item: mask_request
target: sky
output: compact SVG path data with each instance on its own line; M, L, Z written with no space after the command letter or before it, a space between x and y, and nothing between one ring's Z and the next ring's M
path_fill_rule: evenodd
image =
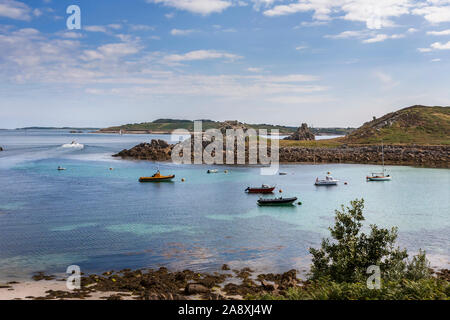
M450 0L123 0L36 0L30 1L0 0L0 128L14 128L28 126L62 126L97 127L151 121L159 118L231 120L235 119L250 123L266 123L299 126L303 121L314 127L359 126L377 116L412 105L450 105ZM81 29L68 29L67 22L73 12L65 12L71 4L80 7Z

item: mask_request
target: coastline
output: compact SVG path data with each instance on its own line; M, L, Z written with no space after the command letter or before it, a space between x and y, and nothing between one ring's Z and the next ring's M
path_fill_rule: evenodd
M243 300L249 297L268 294L281 296L291 289L309 286L310 281L299 278L296 270L294 269L278 274L269 273L265 274L257 274L249 268L244 268L239 270L231 269L226 263L219 271L212 273L204 273L187 270L172 272L163 267L156 270L150 269L139 269L135 270L125 269L118 271L107 271L101 274L82 275L81 280L81 289L67 290L65 278L58 278L41 273L32 280L20 282L11 282L0 285L0 300L90 300ZM450 270L446 269L433 270L433 277L445 281L450 281Z
M337 163L381 165L383 155L378 145L342 145L341 146L323 147L283 146L279 147L279 163L286 164L298 164L303 163L324 164ZM433 146L429 145L424 146L418 145L386 145L384 148L384 163L387 165L398 165L422 167L435 168L450 168L450 146L442 145ZM147 160L162 162L171 160L171 154L175 144L170 144L162 140L153 140L149 143L141 143L129 149L125 149L112 156L124 159ZM248 163L248 148L246 145L246 163ZM204 141L202 150L208 145ZM194 158L193 152L190 159ZM224 153L223 159L225 159L225 150Z

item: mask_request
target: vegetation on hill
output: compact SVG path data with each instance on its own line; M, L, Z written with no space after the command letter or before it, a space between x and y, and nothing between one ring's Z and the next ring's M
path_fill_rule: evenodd
M386 144L408 144L431 145L450 145L450 107L438 107L412 106L390 113L366 123L362 126L347 136L346 142L353 144L378 144L382 141Z
M350 206L335 211L335 227L329 228L332 239L323 239L320 249L311 248L309 252L313 255L310 279L301 286L294 286L285 291L278 294L268 294L250 297L260 299L362 299L393 299L397 300L412 299L448 299L450 292L449 281L432 277L430 268L424 252L420 251L419 254L410 259L406 250L395 247L397 236L397 229L393 228L390 230L371 225L369 234L362 232L363 223L365 219L363 215L364 200L350 201ZM379 286L369 276L373 275L373 271L368 272L370 266L378 266L380 271L380 279ZM369 282L373 285L369 287Z
M100 132L109 132L113 131L115 132L120 130L129 132L138 131L157 132L170 133L177 129L184 129L192 132L194 129L194 122L190 120L166 119L158 119L151 122L128 124L101 129ZM266 124L244 124L246 127L258 130L260 129L273 130L277 129L282 134L289 135L296 131L298 127ZM311 130L314 134L335 135L344 135L350 133L354 128L337 128L311 128ZM224 122L216 121L201 118L203 130L212 129L212 128L219 129L223 126Z

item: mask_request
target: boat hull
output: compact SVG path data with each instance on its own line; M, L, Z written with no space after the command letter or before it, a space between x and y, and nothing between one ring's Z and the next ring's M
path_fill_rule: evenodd
M270 187L272 188L247 188L245 191L248 193L253 193L266 194L273 193L275 187Z
M256 203L260 206L291 206L297 199L295 196L294 198L276 199L259 199Z
M164 182L171 181L174 177L175 179L175 175L170 175L172 176L154 177L141 177L139 178L139 182Z
M316 182L315 185L318 186L335 186L339 183L336 181L332 181L334 182L328 181L326 182Z
M390 181L391 179L391 177L366 177L367 181Z

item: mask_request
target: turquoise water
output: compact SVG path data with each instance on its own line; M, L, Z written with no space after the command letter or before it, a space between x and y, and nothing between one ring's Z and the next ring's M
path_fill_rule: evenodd
M426 250L434 267L449 267L450 224L449 219L449 170L393 166L387 168L393 177L391 182L369 183L363 178L370 172L380 169L372 165L335 164L331 165L283 165L281 170L287 172L286 176L261 176L255 167L218 167L219 174L205 174L209 167L120 160L110 156L114 153L155 137L148 135L123 135L71 134L63 130L8 131L0 131L0 144L6 151L0 153L0 279L28 277L34 271L64 273L68 265L79 264L83 272L97 272L112 269L166 266L171 269L191 268L200 271L217 271L224 262L235 267L249 266L260 272L277 272L295 268L306 271L309 261L308 247L319 245L321 238L328 235L327 227L333 223L334 210L356 198L365 198L367 224L372 223L385 227L399 226L399 245L408 248L413 253L421 248ZM290 207L257 207L258 195L244 194L247 185L276 184L284 196L297 196L303 204ZM173 183L141 184L137 182L138 177L151 174L158 167L163 174L175 173L176 178ZM343 183L336 187L316 187L312 184L317 176L324 176L328 170ZM60 146L75 139L86 146L82 150L66 149ZM67 171L56 171L57 166L66 167ZM156 136L165 139L169 136Z

